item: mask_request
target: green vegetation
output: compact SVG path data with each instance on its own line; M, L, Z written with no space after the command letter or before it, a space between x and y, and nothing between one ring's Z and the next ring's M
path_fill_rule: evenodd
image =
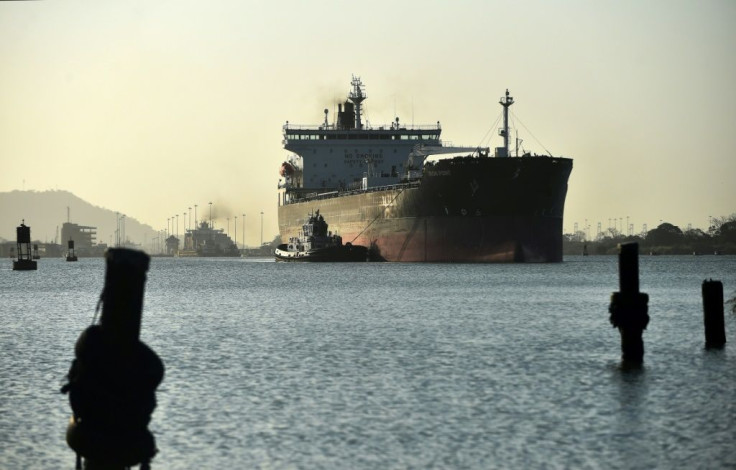
M641 253L646 253L666 255L685 254L736 254L736 213L729 216L712 218L712 223L706 232L700 229L692 229L683 231L678 227L669 223L662 223L658 227L643 234L626 236L613 229L600 233L595 240L586 240L585 232L579 231L573 234L563 234L563 251L565 255L583 254L586 249L588 255L618 254L617 245L621 243L638 242Z

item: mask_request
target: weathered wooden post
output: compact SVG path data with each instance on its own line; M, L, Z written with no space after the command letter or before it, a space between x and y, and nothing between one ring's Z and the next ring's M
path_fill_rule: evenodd
M105 283L101 297L102 311L99 323L85 329L75 344L75 357L68 375L69 382L62 388L62 392L68 393L73 416L67 429L67 443L77 454L77 468L81 468L81 457L87 470L119 470L140 464L142 469L150 467L150 461L157 452L154 436L147 428L156 405L155 390L163 379L164 365L155 352L140 340L140 332L146 274L150 259L145 253L127 249L109 249L106 253L106 266Z
M642 337L643 330L647 327L649 321L648 310L648 294L639 292L638 243L619 244L619 291L612 294L609 310L611 324L619 330L621 337L622 359L625 364L635 365L643 363L644 347Z
M710 279L709 281L703 280L702 287L706 348L722 348L726 343L724 315L723 286L721 282Z

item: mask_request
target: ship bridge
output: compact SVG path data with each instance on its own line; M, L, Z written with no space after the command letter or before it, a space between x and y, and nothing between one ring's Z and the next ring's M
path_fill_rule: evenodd
M323 189L344 189L362 180L365 176L391 178L396 182L409 170L421 168L422 160L412 159L414 149L418 146L435 148L442 147L440 138L441 130L439 123L435 126L414 126L410 128L397 126L380 127L361 130L302 126L284 126L284 148L296 154L301 161L295 163L302 171L301 180L304 187Z
M368 186L394 184L417 177L428 155L474 152L479 149L472 147L456 147L445 144L440 140L442 129L439 121L431 125L406 125L397 118L388 125L372 126L363 121L363 102L367 97L362 83L359 78L353 77L351 90L346 101L338 105L337 112L331 123L329 117L329 110L325 109L323 123L318 125L295 125L288 122L283 126L283 147L294 154L288 164L290 171L283 186L295 191L311 191L320 193L361 188Z

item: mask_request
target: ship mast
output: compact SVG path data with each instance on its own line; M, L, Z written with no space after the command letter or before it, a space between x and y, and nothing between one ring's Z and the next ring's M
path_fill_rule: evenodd
M502 149L497 147L496 155L499 157L509 157L509 138L508 115L508 108L514 103L514 99L510 95L507 88L505 95L505 97L501 97L499 103L504 107L503 116L503 121L504 119L503 127L498 133L503 137L504 141L504 145Z
M355 128L358 130L362 130L361 113L362 115L362 101L365 100L366 96L363 91L363 85L359 77L353 76L351 83L353 89L349 95L349 99L354 103L355 107Z

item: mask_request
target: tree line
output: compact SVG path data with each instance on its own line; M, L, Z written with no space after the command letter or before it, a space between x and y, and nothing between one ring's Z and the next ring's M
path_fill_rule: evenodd
M608 254L617 254L617 245L621 243L638 242L641 253L658 254L666 255L671 254L736 254L736 213L729 216L712 218L710 227L705 231L698 228L683 230L673 224L665 222L654 229L638 235L625 235L613 228L601 233L593 240L587 240L585 232L579 231L563 235L563 252L568 255L575 254L603 255Z

